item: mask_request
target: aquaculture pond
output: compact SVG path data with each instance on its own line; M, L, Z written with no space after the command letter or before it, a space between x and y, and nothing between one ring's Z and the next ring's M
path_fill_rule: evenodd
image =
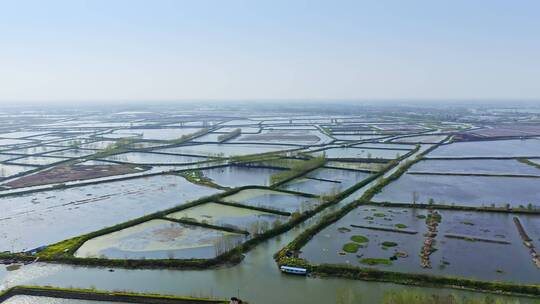
M212 258L235 247L245 239L244 235L191 225L187 225L165 220L150 220L150 221L127 228L86 241L74 254L78 257L95 257L141 259L162 259L173 258L180 259L203 258Z
M449 173L483 174L493 174L524 175L531 175L540 176L540 169L535 167L518 161L514 159L475 159L453 160L445 160L429 159L418 162L409 169L409 172Z
M0 138L0 146L7 146L21 144L27 143L31 143L33 141L21 139L4 139Z
M106 148L114 144L116 142L113 140L104 140L100 141L97 141L86 143L80 145L80 148L88 149L92 149L101 150Z
M344 190L360 182L366 178L370 176L370 173L363 172L350 170L344 170L329 168L321 168L307 174L306 177L331 181L339 182L339 189Z
M430 257L435 273L469 277L478 279L534 283L540 282L540 268L535 265L529 250L523 243L513 218L518 218L535 246L540 245L539 239L540 235L537 229L540 224L540 218L536 215L525 215L477 212L452 211L440 210L441 219L438 229L435 246L436 250Z
M438 143L444 140L447 136L445 135L420 135L422 136L418 136L404 137L393 140L393 142L402 143Z
M69 159L67 158L52 157L40 156L29 156L27 157L19 158L10 162L23 165L49 165L62 161Z
M245 134L234 140L234 141L243 142L275 143L294 144L310 145L317 144L325 144L331 142L332 138L317 130L265 130L258 134Z
M320 203L318 199L314 198L266 189L247 189L223 198L224 201L237 203L250 206L261 207L274 210L290 212L309 210L315 207Z
M36 136L46 134L49 132L35 131L18 131L16 132L4 133L0 134L0 138L19 138Z
M362 144L358 144L354 145L354 147L361 148L365 148L384 149L388 149L407 150L411 150L415 148L415 145L409 144L386 143L385 143L360 143Z
M57 151L66 149L66 147L51 146L47 146L43 145L41 146L35 146L26 148L14 149L8 151L8 153L19 154L24 154L29 155L43 153Z
M6 161L12 159L16 158L20 158L22 156L18 155L14 155L0 154L0 162Z
M295 149L298 149L292 146L274 145L241 144L202 144L200 145L193 145L155 150L157 152L163 152L185 154L196 155L229 157L263 153L272 152Z
M209 178L217 184L227 187L239 187L247 185L253 185L268 186L270 183L270 177L274 174L283 170L264 168L257 168L240 166L231 166L219 167L201 170L205 177Z
M515 157L540 156L540 140L536 139L528 139L526 140L507 140L483 141L459 142L440 146L428 155L430 157Z
M204 157L192 156L178 155L164 154L145 152L129 152L125 153L118 154L103 158L104 160L108 160L140 164L184 164L200 162L207 160L208 159Z
M333 134L333 137L338 140L351 141L369 140L383 138L386 136L384 135L349 135Z
M407 153L409 151L403 150L374 149L363 148L345 147L341 147L337 148L331 148L313 153L317 155L325 154L327 158L332 159L351 159L358 158L367 159L371 158L376 159L378 158L383 159L394 159L398 157Z
M327 181L308 178L298 178L279 186L280 189L289 190L293 191L313 194L318 195L328 194L332 194L340 192L344 187L340 182L332 181Z
M5 177L9 177L17 174L31 170L36 169L36 167L28 166L17 165L7 164L1 164L0 162L0 177L5 178Z
M67 157L73 157L77 158L78 157L82 157L94 154L97 152L93 150L75 149L67 149L69 150L65 150L54 152L46 153L45 156Z
M301 257L315 264L341 264L362 267L372 267L383 270L413 273L422 273L488 280L510 281L528 283L536 283L540 278L540 271L534 263L528 249L524 246L513 221L514 215L497 213L438 210L434 212L440 216L433 238L433 252L427 256L421 254L428 241L428 225L431 212L423 209L360 206L335 223L327 227L313 237L301 250ZM519 215L527 230L531 221L538 222L537 217ZM539 235L530 233L531 238L537 240Z
M530 203L534 208L540 208L540 178L477 176L458 176L404 174L398 180L391 183L372 199L373 201L386 202L413 203L413 194L415 194L417 203L429 203L431 198L435 204L451 204L477 207L494 205L501 208L507 204L513 207L526 206Z
M12 297L1 303L4 304L102 304L106 303L113 304L128 304L125 302L111 302L109 301L105 302L101 301L83 300L63 298L58 298L37 296L21 295L16 295Z
M159 175L157 176L76 187L59 190L38 192L28 195L4 197L0 200L0 207L2 211L0 218L0 251L21 251L53 243L110 226L157 211L173 207L206 196L217 193L216 189L195 185L187 181L183 177L172 175Z
M423 234L426 230L424 221L416 217L422 213L412 210L393 208L378 208L370 206L361 206L351 212L341 219L327 227L317 234L302 248L300 257L307 259L311 263L320 264L324 263L337 264L344 264L365 267L376 267L396 271L417 271L420 267L420 259L419 254L421 245L423 241ZM362 227L370 227L394 230L389 231L361 228Z
M197 222L202 222L225 227L232 227L252 233L257 232L259 227L271 227L276 223L287 221L288 217L267 212L225 205L212 202L183 210L167 215L168 218L193 220Z

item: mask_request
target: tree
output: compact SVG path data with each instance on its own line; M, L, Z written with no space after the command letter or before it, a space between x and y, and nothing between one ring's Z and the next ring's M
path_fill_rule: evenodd
M417 191L413 191L412 194L412 201L413 205L415 205L419 198L419 195Z

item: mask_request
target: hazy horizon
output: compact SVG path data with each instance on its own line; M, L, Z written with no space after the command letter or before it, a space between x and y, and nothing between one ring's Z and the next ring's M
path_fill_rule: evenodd
M0 105L35 104L77 104L143 102L159 102L265 100L285 100L296 103L304 100L381 102L386 100L482 103L491 100L523 101L537 104L540 100L540 86L536 83L540 76L540 19L536 17L540 4L535 1L454 1L446 3L429 1L228 1L46 1L2 1L0 13L0 82Z

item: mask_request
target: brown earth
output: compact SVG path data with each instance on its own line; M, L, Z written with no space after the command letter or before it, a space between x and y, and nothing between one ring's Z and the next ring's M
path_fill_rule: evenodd
M60 166L30 175L19 178L6 184L9 188L16 188L36 186L48 184L61 183L79 180L85 180L103 177L139 172L142 170L137 170L133 165L118 165L68 165Z

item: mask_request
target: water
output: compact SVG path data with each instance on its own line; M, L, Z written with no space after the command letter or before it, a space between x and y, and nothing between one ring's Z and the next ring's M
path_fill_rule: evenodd
M437 204L452 204L477 207L494 205L500 207L508 203L511 206L517 207L520 205L526 206L530 203L535 207L540 207L540 179L536 178L506 177L464 176L444 176L422 175L404 174L404 175L384 188L381 192L373 198L373 201L377 201L405 203L412 203L414 191L418 196L417 202L424 203L428 203L431 198Z

